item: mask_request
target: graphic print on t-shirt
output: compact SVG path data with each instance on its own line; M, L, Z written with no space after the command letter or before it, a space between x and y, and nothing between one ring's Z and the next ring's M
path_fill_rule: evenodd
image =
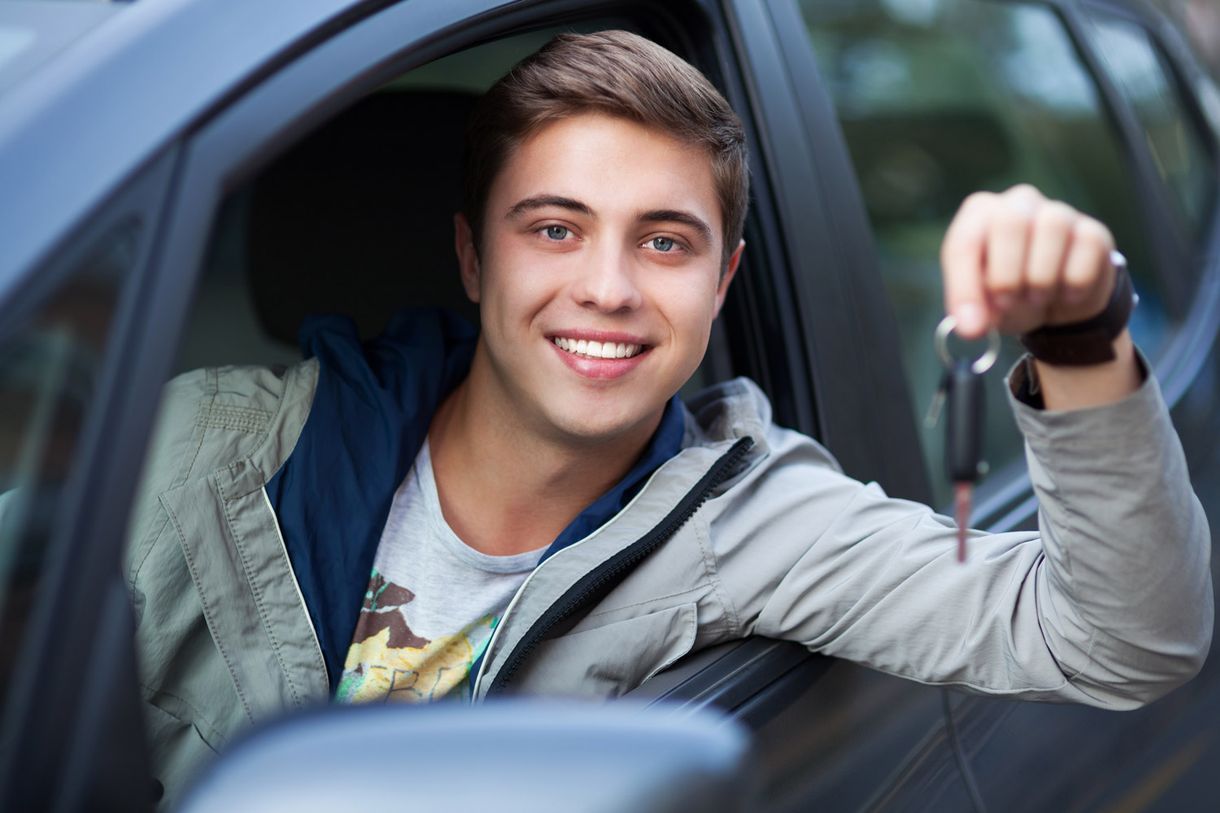
M514 594L542 557L545 547L515 555L488 555L466 545L445 522L430 462L429 445L424 443L413 466L394 495L336 695L339 702L395 701L426 702L449 696L469 699L470 690L469 670L482 655Z
M337 699L343 702L364 702L378 700L413 702L427 702L440 699L467 680L472 665L482 653L491 637L497 619L491 615L480 618L469 627L454 634L442 636L432 641L414 634L408 626L403 608L416 597L410 590L389 582L375 568L345 663L345 670L337 691Z

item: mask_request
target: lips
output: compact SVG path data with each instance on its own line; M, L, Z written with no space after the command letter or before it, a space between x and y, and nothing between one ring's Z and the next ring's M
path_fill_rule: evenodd
M644 348L643 344L634 343L577 339L556 336L551 339L553 344L568 353L579 356L595 359L617 359L630 358L639 354Z
M566 365L584 378L595 379L613 379L625 375L638 366L650 351L651 347L636 336L621 333L583 332L577 333L552 334L547 337L553 349Z

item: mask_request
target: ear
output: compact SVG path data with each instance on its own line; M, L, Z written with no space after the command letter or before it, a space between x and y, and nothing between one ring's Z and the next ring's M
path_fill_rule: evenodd
M737 271L745 245L745 239L741 239L730 257L718 284L716 294L713 319L719 314L729 287Z
M459 212L454 217L454 244L459 266L462 285L469 299L476 304L480 301L479 296L479 259L473 236L473 231L465 215Z

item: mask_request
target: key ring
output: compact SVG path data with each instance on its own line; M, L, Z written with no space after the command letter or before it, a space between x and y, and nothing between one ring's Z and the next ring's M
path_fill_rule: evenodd
M956 318L951 315L946 315L937 326L934 338L935 349L946 367L952 367L956 361L948 349L948 336L956 329ZM987 372L995 363L998 357L1001 342L999 333L993 327L987 334L988 346L984 353L974 360L971 365L972 372L981 375Z

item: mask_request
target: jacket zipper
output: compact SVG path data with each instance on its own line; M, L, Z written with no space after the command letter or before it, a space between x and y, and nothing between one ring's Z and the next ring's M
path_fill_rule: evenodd
M753 438L743 437L736 441L728 451L720 457L678 504L648 533L578 581L539 617L508 656L487 691L486 698L505 691L528 656L544 640L551 629L578 610L593 596L602 594L606 588L622 580L652 552L675 534L708 498L712 490L725 480L733 467L753 445Z

